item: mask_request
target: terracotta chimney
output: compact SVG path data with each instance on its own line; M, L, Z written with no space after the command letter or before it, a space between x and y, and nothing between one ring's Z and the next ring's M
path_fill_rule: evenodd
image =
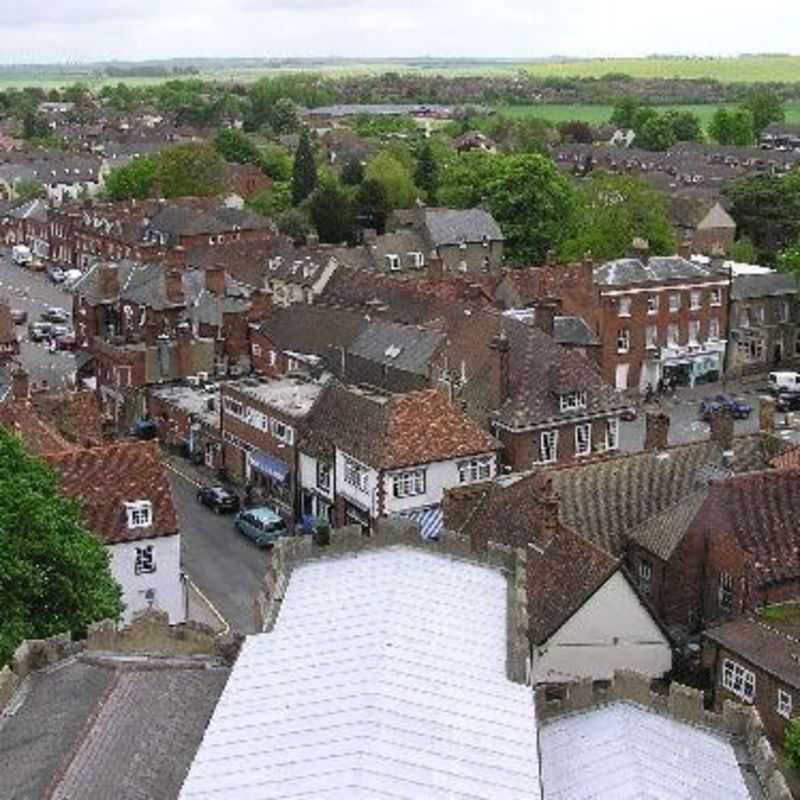
M104 300L113 300L117 298L120 290L118 265L109 263L98 265L98 288L100 297Z
M510 356L510 342L503 331L498 335L493 337L490 347L497 355L497 390L498 406L502 405L508 397L510 392L510 370L509 366Z
M557 534L559 530L559 515L560 497L553 487L552 478L548 476L543 488L539 499L539 503L541 510L541 514L539 526L539 533L545 544Z
M28 373L23 368L18 368L12 375L12 395L14 399L21 400L29 399L30 395L30 385Z
M645 436L644 449L647 451L658 451L666 449L668 445L670 422L670 417L662 411L656 411L652 412L647 412L645 416Z
M427 264L427 276L429 280L436 281L442 280L444 276L444 266L441 257L435 253L429 257Z
M550 336L554 336L554 321L560 310L561 301L556 298L543 298L536 301L534 305L535 312L534 321L534 326Z
M689 240L685 240L680 243L678 250L678 255L683 258L687 260L691 259L692 251L692 242Z
M759 414L759 425L760 431L770 433L774 432L775 426L775 400L769 396L760 397Z
M710 436L711 440L719 445L723 451L727 451L732 450L734 434L734 420L728 408L724 407L720 407L712 410L710 421Z
M175 305L183 304L185 299L182 282L182 274L179 270L170 269L165 274L165 288L168 301Z
M208 291L219 297L224 296L225 290L225 272L222 266L216 265L205 270L205 286Z

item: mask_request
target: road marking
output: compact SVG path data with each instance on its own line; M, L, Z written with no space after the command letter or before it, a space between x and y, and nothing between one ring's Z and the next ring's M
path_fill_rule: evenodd
M193 478L182 472L175 467L169 462L165 461L166 468L172 472L193 485L198 488L202 488L202 484Z
M186 580L193 588L210 609L220 622L224 628L217 635L223 636L230 631L230 626L225 618L191 578L187 573L186 576Z

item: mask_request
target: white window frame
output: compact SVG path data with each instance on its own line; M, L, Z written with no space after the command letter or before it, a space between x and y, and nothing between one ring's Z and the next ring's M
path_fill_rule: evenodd
M539 439L539 459L537 463L544 464L556 463L558 452L558 430L551 430L549 431L541 431Z
M638 565L638 586L641 592L646 596L650 596L653 570L652 563L644 559L640 559Z
M592 443L591 439L592 433L592 428L591 423L583 423L575 426L574 432L575 438L575 457L583 457L591 454L592 448Z
M607 420L605 446L606 444L606 450L617 450L619 447L619 418L611 418Z
M675 323L672 323L667 326L667 347L678 347L680 340L680 329L679 325ZM674 331L674 336L672 335Z
M645 329L645 349L650 350L658 349L658 325L647 325Z
M134 571L136 575L145 574L151 574L156 572L156 567L154 549L153 545L147 545L140 547L136 547L135 552L135 556Z
M680 293L674 292L669 294L668 303L669 313L676 313L680 311L681 303L681 297Z
M709 296L709 302L710 306L715 307L720 307L722 304L722 294L720 288L711 288Z
M751 703L755 700L756 684L756 679L755 674L738 663L730 659L725 659L723 663L722 678L722 682L723 688L738 697L745 702Z
M457 468L460 483L471 483L491 479L492 475L492 456L483 456L467 459L457 462Z
M630 332L628 328L620 328L617 332L617 354L627 354L630 350Z
M562 412L581 409L585 409L587 406L587 392L585 391L575 391L562 394L559 396L560 404L560 409Z
M263 351L261 345L254 343L252 345L252 355L256 358L261 357Z
M690 295L690 310L699 310L702 306L702 296L700 290L691 290Z
M648 315L654 315L658 313L659 309L659 295L652 293L647 295L647 311Z
M152 502L149 500L139 500L125 503L127 522L127 527L131 529L147 527L151 526L153 517L152 508Z
M328 492L331 488L332 478L332 467L330 463L322 461L317 461L316 468L316 487Z
M728 573L722 571L719 575L718 588L718 606L720 610L727 613L733 611L734 601L734 578Z
M268 363L270 367L275 367L277 362L277 354L275 350L270 350L268 354Z
M273 418L270 421L270 431L273 437L289 445L293 444L294 438L294 432L293 428L280 420Z
M400 261L399 255L395 254L386 254L385 257L386 263L389 271L400 271L402 268Z
M777 692L776 712L781 716L787 719L791 718L793 707L793 699L791 693L779 688Z
M415 469L392 474L393 496L399 499L423 495L426 493L426 470L422 469Z
M411 260L411 264L412 268L417 269L421 269L424 265L424 256L422 252L416 251L410 251L406 254Z
M720 333L720 325L718 317L710 317L709 320L708 334L708 338L715 340L719 339Z
M345 483L365 494L369 488L369 479L368 468L364 465L357 461L348 457L344 457L343 479Z
M631 317L631 297L620 297L618 301L618 317Z
M700 320L688 320L688 344L692 345L696 345L700 343Z

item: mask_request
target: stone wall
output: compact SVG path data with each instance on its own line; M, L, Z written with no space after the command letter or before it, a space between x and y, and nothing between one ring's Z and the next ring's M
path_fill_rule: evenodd
M95 658L103 654L134 654L138 656L172 657L205 656L221 660L228 664L235 662L242 640L242 636L230 634L223 637L216 636L213 628L194 622L170 626L167 613L148 610L136 616L128 627L121 627L109 619L90 625L86 641L73 641L69 633L61 634L42 640L25 640L17 647L10 665L0 669L0 712L11 699L22 680L33 671L46 668L63 660L75 656Z
M589 679L568 684L555 690L542 687L535 691L536 717L541 725L566 714L587 711L613 702L626 701L685 723L703 727L728 737L736 744L741 744L747 756L742 759L742 769L751 766L758 777L765 800L791 800L792 795L778 765L776 756L766 736L761 717L755 708L726 700L721 714L704 709L704 692L672 682L668 694L653 692L650 677L631 671L619 670L610 683L593 682Z
M349 526L331 531L329 545L316 545L309 536L280 539L274 546L269 566L256 599L256 619L261 630L268 632L274 627L292 572L296 565L310 561L348 556L364 551L402 545L449 557L481 564L500 570L508 579L508 602L507 673L510 680L520 683L526 682L529 651L527 632L528 627L525 553L507 546L490 543L485 553L474 553L467 538L445 533L436 542L421 539L415 524L407 520L380 519L372 536L364 536L359 526Z

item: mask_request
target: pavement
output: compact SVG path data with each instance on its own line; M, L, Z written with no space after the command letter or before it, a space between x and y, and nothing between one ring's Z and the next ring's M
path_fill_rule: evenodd
M198 503L196 497L198 486L215 482L211 473L177 457L165 454L165 462L170 480L174 502L180 523L182 569L190 578L190 616L218 628L222 621L234 631L247 634L256 632L255 599L268 564L269 550L262 549L236 531L231 515L218 515ZM205 614L206 618L195 616Z
M0 298L7 299L12 308L28 311L28 322L38 321L45 305L58 306L70 312L72 308L72 296L58 285L52 283L45 272L32 272L13 263L8 250L4 249L0 251ZM27 324L17 326L20 340L20 361L28 372L32 383L40 384L45 380L50 387L61 387L73 379L76 367L74 354L69 352L49 353L46 343L29 342Z

